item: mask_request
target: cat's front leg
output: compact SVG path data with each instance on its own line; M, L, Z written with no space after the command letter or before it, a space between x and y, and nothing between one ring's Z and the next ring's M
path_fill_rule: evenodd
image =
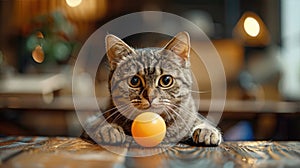
M85 132L81 135L81 139L82 138L85 140L95 142L101 144L113 144L117 145L118 144L123 144L126 140L126 136L124 132L123 128L116 124L105 124L103 125L91 128L88 128L89 134L90 132L91 137Z
M207 145L209 146L214 145L212 146L219 145L222 141L222 136L220 131L215 127L207 123L203 123L196 125L193 129L191 137L192 137L193 143L195 143L197 145Z
M107 144L121 144L125 142L126 138L126 136L122 127L116 124L109 124L99 127L97 131L95 132L96 134L95 136L100 143Z

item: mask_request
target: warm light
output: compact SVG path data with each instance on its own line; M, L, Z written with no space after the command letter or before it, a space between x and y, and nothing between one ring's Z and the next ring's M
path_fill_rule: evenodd
M265 46L269 44L270 42L270 35L266 26L262 20L257 14L253 12L247 11L241 17L237 23L233 31L233 37L246 46Z
M252 37L256 37L259 34L260 30L260 26L258 22L255 18L251 17L247 17L244 22L244 29L248 35Z
M82 0L66 0L66 3L71 7L75 7L81 4Z
M38 63L42 63L44 60L44 53L42 47L39 45L38 44L32 52L32 57L34 61Z
M69 7L71 6L67 3L65 3L65 8L67 17L72 20L76 20L79 21L79 20L83 21L94 21L98 20L103 17L107 14L107 0L80 0L80 3L81 2L79 6L73 7ZM64 2L71 1L79 1L79 0L67 0Z

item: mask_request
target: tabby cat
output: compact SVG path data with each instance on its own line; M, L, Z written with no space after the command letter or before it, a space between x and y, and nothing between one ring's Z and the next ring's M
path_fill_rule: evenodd
M99 143L110 144L123 144L131 134L131 128L132 120L138 115L147 111L158 113L165 121L167 128L166 136L164 142L167 143L175 143L180 141L192 143L196 145L220 145L222 138L220 131L209 123L206 119L198 114L195 103L192 96L192 77L189 58L190 48L190 40L188 32L180 32L162 48L150 48L134 49L130 47L123 41L117 37L110 34L106 36L106 45L107 55L110 67L109 87L111 98L111 107L97 117L89 120L86 124L86 129L89 133L84 132L81 137L92 139Z

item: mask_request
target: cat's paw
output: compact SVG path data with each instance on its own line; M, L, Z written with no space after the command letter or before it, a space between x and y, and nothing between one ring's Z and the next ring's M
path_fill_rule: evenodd
M96 138L98 143L105 144L123 144L126 140L126 136L124 132L123 128L115 124L107 125L109 124L102 126L96 131Z
M222 136L219 130L216 128L212 126L204 124L202 124L195 127L193 133L192 132L192 137L193 143L195 143L197 145L204 145L211 146L211 145L215 146L220 144L222 140Z

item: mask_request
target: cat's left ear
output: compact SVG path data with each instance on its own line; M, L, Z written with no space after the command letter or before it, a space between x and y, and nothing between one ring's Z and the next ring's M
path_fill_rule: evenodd
M177 55L183 58L185 61L189 61L190 47L190 38L188 33L186 32L179 32L174 38L170 40L164 48L165 49L169 50L173 52Z

